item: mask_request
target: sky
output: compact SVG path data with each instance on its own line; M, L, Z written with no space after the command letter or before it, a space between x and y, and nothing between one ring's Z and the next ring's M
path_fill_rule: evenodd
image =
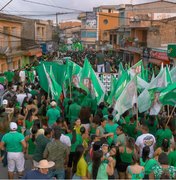
M10 14L14 14L19 15L30 18L41 19L47 19L54 20L54 22L56 18L55 14L58 12L64 13L67 12L74 12L71 14L63 15L59 15L58 18L59 21L70 20L77 19L78 12L85 11L92 11L94 6L95 7L102 5L110 5L127 4L125 3L132 4L136 4L154 1L158 1L156 0L13 0L10 4L5 7L2 12ZM7 4L10 0L0 0L0 9ZM37 3L41 3L49 5L50 6L46 6L39 4L34 4ZM170 0L175 2L176 0ZM31 3L34 2L36 3Z

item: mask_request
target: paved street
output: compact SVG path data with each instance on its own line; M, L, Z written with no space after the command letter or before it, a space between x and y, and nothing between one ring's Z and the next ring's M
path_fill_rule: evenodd
M4 168L1 162L0 165L0 179L7 179L8 177L7 172L7 168L8 167ZM25 168L25 172L31 169L31 165L29 160L26 160ZM16 173L14 178L17 178L18 177Z

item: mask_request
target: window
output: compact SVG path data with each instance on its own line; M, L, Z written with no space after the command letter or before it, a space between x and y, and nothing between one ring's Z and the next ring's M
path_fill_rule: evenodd
M82 31L81 34L81 38L96 38L96 34L97 36L96 32L86 31Z
M108 24L108 20L106 19L105 18L103 22L106 26Z
M113 11L110 9L108 9L108 13L111 13Z

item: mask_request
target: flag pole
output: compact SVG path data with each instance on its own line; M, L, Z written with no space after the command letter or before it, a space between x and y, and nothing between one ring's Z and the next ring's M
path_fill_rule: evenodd
M69 77L69 82L70 94L70 100L72 98L71 85L71 79Z
M169 105L167 105L168 117L170 113L169 110Z
M173 114L176 107L175 105L170 115L166 124L166 127L170 121L171 118Z

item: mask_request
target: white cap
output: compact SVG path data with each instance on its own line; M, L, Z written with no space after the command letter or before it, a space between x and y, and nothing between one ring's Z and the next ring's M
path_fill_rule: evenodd
M10 125L10 129L13 130L17 130L17 124L15 122L11 122Z
M5 98L2 103L3 105L7 105L8 103L8 102Z
M49 104L53 107L57 105L55 101L53 101Z

